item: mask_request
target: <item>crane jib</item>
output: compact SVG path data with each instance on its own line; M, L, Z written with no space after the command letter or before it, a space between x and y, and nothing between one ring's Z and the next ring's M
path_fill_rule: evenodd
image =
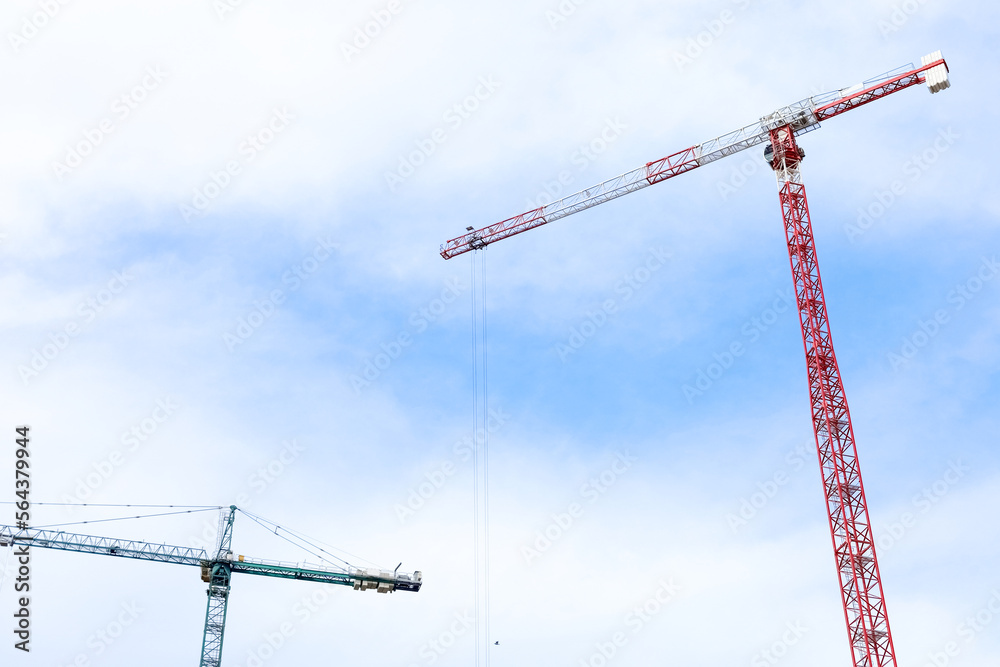
M234 572L254 574L282 578L314 581L351 586L358 590L376 590L383 593L395 591L418 592L422 585L422 572L405 573L371 569L330 570L317 567L306 567L227 555L217 561L210 559L204 549L143 542L36 529L16 529L12 526L0 526L0 548L16 545L88 553L201 567L205 577L209 572L213 562L223 562Z
M787 125L798 135L817 129L821 120L828 119L919 83L927 83L932 93L949 87L947 64L938 51L923 58L921 67L905 66L906 71L899 73L900 68L855 86L805 99L764 116L757 122L711 140L677 152L611 179L543 206L449 240L439 248L441 255L445 260L473 250L483 249L491 243L510 237L692 170L725 157L769 141L769 131Z
M920 75L938 67L943 67L947 73L947 64L943 58L938 58L915 69L876 84L822 106L816 109L816 114L819 120L824 120L869 103L887 95L920 83L927 83L926 78ZM946 75L941 85L931 88L932 92L937 92L949 86Z

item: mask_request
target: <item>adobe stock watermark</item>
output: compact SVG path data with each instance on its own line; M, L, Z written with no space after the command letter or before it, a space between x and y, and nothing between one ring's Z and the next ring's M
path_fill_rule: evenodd
M247 509L279 479L306 450L305 446L299 445L296 439L282 441L280 450L263 463L257 466L246 478L235 498L235 503L242 509ZM200 532L190 535L182 544L198 549L203 549L210 552L215 546L218 535L219 522L217 517L205 519L202 523Z
M448 624L447 628L431 639L423 643L418 650L418 655L426 665L433 665L456 645L459 640L475 627L476 618L473 611L466 610L462 612L455 612ZM411 663L410 667L418 667Z
M212 0L212 7L220 21L225 20L227 16L246 4L248 0Z
M964 645L969 645L1000 616L1000 589L994 588L989 599L977 610L966 617L955 629L955 634L964 641ZM953 659L961 655L963 645L954 640L948 640L940 651L933 651L929 653L923 667L947 667Z
M961 136L950 127L940 130L934 140L920 153L912 155L910 159L903 163L901 171L903 176L891 182L887 189L875 191L872 200L867 206L859 208L856 222L845 224L844 229L849 241L853 243L870 229L907 193L938 160L941 156L949 150Z
M738 17L731 9L722 9L715 18L705 21L702 25L704 29L688 39L682 53L678 51L674 52L673 60L679 72L696 61L724 34L731 25L735 23ZM733 0L732 4L740 11L746 10L752 4L752 0Z
M411 518L431 500L460 469L462 463L466 463L474 456L476 448L482 446L488 435L492 435L500 431L511 419L510 415L504 413L502 408L492 409L488 410L486 426L478 430L473 436L467 435L455 442L452 448L453 458L444 461L434 469L424 474L424 480L414 487L410 488L405 503L398 503L393 507L397 517L402 525Z
M319 614L335 594L327 592L327 588L319 588L293 604L290 611L296 622L286 621L280 623L274 631L263 633L257 646L248 650L245 660L240 663L246 667L263 667L288 641L302 627ZM417 651L426 664L432 664L449 651L475 624L475 619L471 611L455 612L447 628L435 637L425 642ZM409 667L418 667L413 662Z
M49 333L47 342L30 350L30 361L26 364L17 365L17 371L24 386L27 387L32 379L39 377L69 345L71 341L81 334L86 326L90 324L111 305L134 279L128 272L128 268L120 271L114 271L111 279L107 281L106 286L79 303L76 311L78 317L70 321L54 332Z
M908 367L921 349L927 347L930 343L951 320L953 316L964 308L992 280L1000 273L1000 267L995 254L990 258L982 257L982 261L976 272L963 283L957 284L946 296L947 304L954 304L952 309L944 308L939 309L926 319L918 319L916 329L902 339L902 343L898 351L887 352L887 359L893 371L897 372Z
M617 116L613 118L607 118L603 127L599 133L588 142L579 146L570 156L570 163L576 166L577 175L585 171L618 140L629 126ZM566 169L559 172L553 180L542 181L540 192L533 198L529 198L526 203L526 210L531 210L551 204L562 196L571 193L569 188L576 180L576 175L570 170Z
M355 27L351 40L340 42L340 50L347 63L351 63L352 59L358 56L373 43L403 10L404 4L401 0L389 0L385 7L370 11L370 18L362 25Z
M391 339L381 344L378 351L367 356L361 370L348 378L357 397L362 391L380 378L391 366L414 342L417 336L421 335L446 314L452 305L465 290L466 286L456 277L447 280L439 295L410 315L407 326Z
M328 592L330 587L317 587L314 591L303 596L291 605L289 613L292 619L281 622L270 632L260 634L261 641L247 651L245 658L237 663L246 667L262 667L276 655L300 629L319 616L331 599L336 597L336 592ZM451 649L474 625L475 621L472 611L455 612L447 628L431 639L423 643L418 650L420 657L428 664L432 664ZM417 667L416 663L411 663L409 667Z
M334 594L327 593L327 587L315 589L311 594L305 595L292 605L290 612L297 622L287 621L280 622L273 631L260 634L261 641L254 647L248 649L245 660L240 663L246 667L262 667L283 648L299 629L320 613Z
M82 133L82 138L70 145L66 145L65 154L61 161L52 161L53 174L61 181L84 163L87 158L124 122L148 99L151 93L158 89L168 75L159 65L152 65L145 68L143 75L139 82L117 97L110 104L111 117L104 117L93 127L85 129Z
M13 51L17 53L31 40L35 38L61 11L63 7L69 4L70 0L39 0L38 9L22 17L18 32L8 31L8 40Z
M220 169L211 171L203 184L194 188L190 203L179 203L179 211L185 222L189 222L194 218L203 216L209 209L211 205L224 191L230 187L234 179L251 163L281 134L285 131L296 117L285 107L273 109L272 114L262 127L251 133L239 144L236 156L226 162Z
M536 533L534 541L521 547L521 554L529 565L547 551L585 515L586 507L580 502L573 501L569 504L565 512L551 514L552 522ZM617 452L611 464L602 472L583 483L579 490L579 497L592 505L605 495L633 465L638 459L627 451Z
M877 26L882 37L887 40L890 35L899 31L923 6L927 4L928 0L904 0L900 3L892 5L892 10L888 18L879 19Z
M76 479L72 495L66 493L62 497L62 502L67 503L72 513L73 505L86 503L121 468L139 452L159 429L174 416L180 406L173 397L168 395L156 400L153 409L144 417L121 434L120 439L121 447L113 449L104 457L90 466L91 470Z
M749 180L753 176L763 167L770 168L760 157L747 156L738 166L731 167L730 174L727 180L717 182L717 190L721 199L725 201L743 187Z
M502 85L492 76L479 76L478 83L473 92L451 106L442 115L443 125L436 128L425 137L414 141L415 149L406 154L399 154L398 164L395 170L384 172L384 177L391 192L395 193L398 187L414 174L449 138L449 133L455 132L481 108L482 104L492 97Z
M786 629L778 640L774 641L771 645L755 654L751 659L751 667L772 667L777 664L789 653L790 649L799 643L808 630L800 621L788 621L785 625Z
M726 201L745 186L753 176L763 169L770 172L771 168L763 158L762 152L758 149L751 149L739 165L731 165L728 177L718 181L716 187L722 201ZM810 96L814 97L827 92L827 87L813 84L810 89ZM762 145L766 146L767 142Z
M278 453L263 464L259 466L247 478L246 483L252 492L242 492L236 495L236 506L246 509L251 506L255 498L262 494L284 474L287 470L306 450L305 446L298 443L296 439L282 441L282 446Z
M92 667L94 659L101 656L124 635L127 630L134 625L144 611L136 602L122 602L114 618L87 636L85 645L88 650L77 653L72 662L70 667Z
M720 352L713 353L713 361L698 370L692 384L683 384L682 391L690 406L696 397L700 397L707 391L730 369L734 366L737 360L745 354L749 346L757 342L766 331L777 322L782 314L796 309L796 302L793 289L776 290L777 298L757 316L749 318L740 328L742 337L734 339Z
M767 163L760 150L751 149L740 164L730 166L730 174L724 179L717 182L716 187L722 201L727 201L729 197L741 190L751 178L759 172L762 168L766 171L773 171ZM825 86L813 84L810 88L810 96L813 97L828 92Z
M791 473L795 473L803 469L806 464L806 458L810 452L809 448L803 445L798 445L788 452L784 458L785 466L777 470L767 479L756 484L756 490L747 496L740 498L739 508L734 512L727 513L725 518L728 525L735 534L756 517L791 479Z
M595 643L593 652L586 658L579 660L579 667L606 667L629 641L637 635L679 594L681 587L671 578L658 580L658 588L642 603L636 606L625 615L622 622L629 629L630 633L620 630L615 632L605 641Z
M280 650L296 632L296 627L289 621L284 621L277 626L274 631L261 633L260 637L261 641L256 646L248 650L246 658L242 664L248 667L261 667L277 654Z
M560 26L573 16L582 5L586 4L587 0L560 0L557 6L553 9L546 10L545 17L550 27L553 31L557 30Z
M672 256L666 249L650 247L647 251L648 255L638 266L624 275L614 286L616 297L605 299L596 307L586 311L584 321L571 327L569 335L565 342L556 343L555 350L561 361L565 364L569 357L577 352L607 324L610 318L618 313L620 307L626 303L647 284L655 273L665 266Z
M253 308L246 315L239 318L234 329L223 333L222 340L231 354L276 314L278 307L284 304L289 295L299 290L306 281L310 279L331 256L339 246L327 235L326 237L317 237L316 244L310 253L282 273L281 280L283 287L270 290L264 297L253 302Z
M943 473L941 477L922 489L920 493L913 496L911 503L915 511L906 511L882 530L876 539L876 544L879 549L884 552L890 549L901 541L906 534L919 523L921 517L929 513L965 476L972 469L959 460L949 462L949 468Z
M277 654L280 650L296 632L296 626L291 621L283 621L273 631L261 633L260 637L261 641L254 647L248 649L245 660L239 663L248 667L261 667ZM300 602L296 603L294 608L302 608L307 614L306 620L310 617L313 612L308 610L319 610L319 606L312 600L319 597L322 601L320 605L325 605L329 598L325 590L321 590L311 596L304 597ZM301 626L305 621L300 621Z

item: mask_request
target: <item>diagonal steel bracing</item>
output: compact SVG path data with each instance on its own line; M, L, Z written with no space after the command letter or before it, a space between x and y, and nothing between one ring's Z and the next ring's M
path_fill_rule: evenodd
M846 621L855 667L896 667L895 655L889 626L849 409L833 345L805 191L799 168L802 156L791 127L782 127L771 130L772 166L777 174L781 207L796 295L807 364L811 410Z

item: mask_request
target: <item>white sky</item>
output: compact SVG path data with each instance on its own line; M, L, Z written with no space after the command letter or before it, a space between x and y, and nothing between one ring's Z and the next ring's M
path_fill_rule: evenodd
M424 591L386 596L238 575L233 582L223 664L251 666L284 622L294 631L260 664L469 665L474 658L470 632L430 660L429 642L447 640L456 617L473 610L472 469L453 448L471 429L470 257L443 262L436 250L446 239L524 211L548 191L579 189L752 122L782 105L861 81L941 48L951 67L953 87L937 96L913 89L832 120L800 141L835 340L855 425L899 663L921 667L955 643L947 664L970 667L1000 663L997 531L1000 277L991 274L1000 243L994 168L998 11L987 2L663 2L398 0L390 20L356 54L344 47L390 4L244 1L224 12L222 0L35 2L11 0L0 9L0 80L7 95L0 109L0 323L6 344L0 394L9 439L0 466L13 466L13 426L32 425L32 500L62 502L118 451L123 462L86 497L89 503L244 504L249 510L387 567L424 571ZM608 665L847 665L849 657L811 431L800 333L792 315L767 311L791 287L773 178L756 149L489 248L490 406L505 416L491 437L493 664L582 664L620 631L629 638ZM31 654L12 649L14 597L9 577L0 592L3 665L196 665L204 623L205 588L194 568L34 549ZM71 531L178 544L211 542L216 516L212 514L68 527ZM257 558L296 560L305 556L241 516L235 528L235 550ZM747 350L707 391L689 401L682 390L736 341ZM584 511L551 547L528 563L522 550L574 502ZM448 463L456 470L414 515L401 522L396 508ZM596 499L580 489L627 450L636 460ZM117 510L38 508L34 525L116 516ZM616 310L573 355L558 350L609 299ZM748 523L733 529L726 518L775 478L784 480ZM121 436L153 415L159 400L178 406L131 451ZM403 334L409 343L367 387L351 381ZM680 592L638 628L627 614L655 596L665 581ZM626 298L621 286L653 253L671 258ZM257 476L293 442L301 450L270 483ZM126 608L142 610L110 645L98 641ZM775 663L760 654L787 635L789 623L802 634ZM892 360L922 329L935 331L904 365ZM256 308L268 315L245 341L232 342ZM328 599L308 620L294 606L309 595ZM13 499L12 473L0 473L2 500ZM979 612L982 631L959 625ZM422 146L415 170L399 169Z

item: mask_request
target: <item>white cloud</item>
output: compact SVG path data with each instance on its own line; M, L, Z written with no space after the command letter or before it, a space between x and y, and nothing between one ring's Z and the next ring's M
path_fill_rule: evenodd
M136 4L67 3L16 52L8 40L42 4L13 1L2 12L0 143L0 289L7 354L0 392L8 422L33 425L35 501L70 496L168 396L180 406L91 491L97 503L230 503L247 493L251 510L387 566L423 570L427 585L417 596L332 590L318 615L301 623L292 606L323 588L298 582L236 578L226 638L226 663L247 665L284 621L296 628L266 665L318 662L429 664L425 648L472 606L471 472L468 461L405 523L394 508L447 459L470 425L469 261L437 257L439 242L520 212L566 169L579 189L752 121L778 106L879 73L941 47L952 66L953 88L937 96L912 90L829 122L804 138L806 176L836 341L857 431L874 526L886 531L955 457L976 469L880 558L901 663L941 649L965 614L987 604L997 543L987 526L996 474L995 293L991 284L898 374L884 359L998 244L990 174L992 92L975 82L992 66L992 5L925 3L886 37L879 30L895 3L850 1L820 8L777 2L581 3L553 29L546 14L561 3L517 1L489 7L407 0L349 61L342 51L389 3L244 2L220 19L211 0ZM490 401L512 417L492 438L494 655L497 664L588 661L618 631L632 633L625 616L672 577L682 588L608 663L748 663L799 621L808 629L780 663L841 664L848 651L814 453L743 530L732 531L725 516L782 469L792 447L812 447L802 354L794 317L780 319L696 402L681 390L790 284L774 186L756 151L490 247ZM34 649L24 664L70 664L96 633L132 601L147 610L100 658L104 665L196 661L206 600L196 569L37 550ZM948 126L962 136L853 244L843 230ZM17 372L123 269L136 279L25 384ZM84 526L78 531L184 544L202 538L204 517ZM254 557L298 559L304 556L240 517L236 548ZM625 448L640 461L596 502L581 499L580 487ZM586 511L536 562L526 563L521 549L575 501ZM621 307L564 364L555 350L607 298ZM627 302L617 287L643 263L652 246L673 255ZM263 489L252 477L293 439L305 450ZM410 340L361 392L351 380L404 333ZM283 298L232 351L225 341L276 289ZM338 248L294 287L286 279L323 238ZM582 167L575 151L598 137L610 118L628 126ZM473 645L465 633L434 664L467 664ZM392 192L385 177L419 149L424 161ZM998 650L984 632L962 650L988 664ZM719 195L745 157L757 168L732 196ZM60 180L52 165L82 144L81 162ZM187 223L179 207L195 203L195 191L211 200L204 215ZM702 53L679 68L675 57L704 31ZM439 314L435 302L456 278L465 287Z

